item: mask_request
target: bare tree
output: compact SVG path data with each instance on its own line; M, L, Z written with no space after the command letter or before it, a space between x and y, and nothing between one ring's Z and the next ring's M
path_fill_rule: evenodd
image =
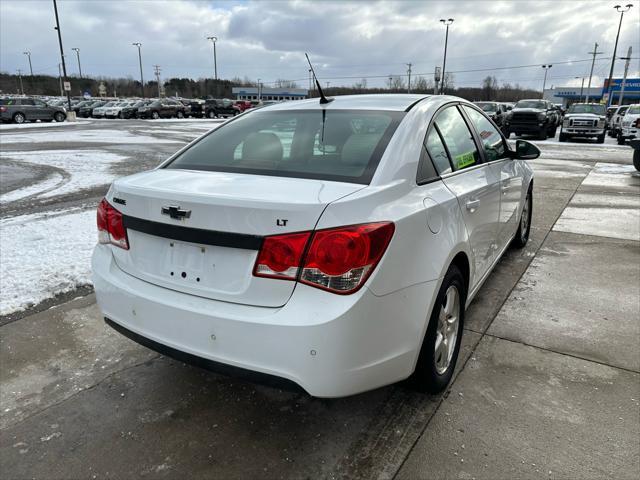
M451 90L454 89L454 82L455 78L453 73L447 72L443 77L441 81L442 83L443 81L443 91L446 93L447 90Z
M496 100L496 93L498 89L498 84L497 79L493 76L489 75L483 79L482 84L483 95L483 99L488 101L491 100Z
M298 88L297 82L284 79L278 79L274 82L274 86L277 88Z
M433 81L422 76L418 76L413 83L413 87L412 90L424 93L433 91L434 86Z
M400 90L406 90L406 85L404 80L403 77L399 76L394 76L391 81L391 90L399 91Z

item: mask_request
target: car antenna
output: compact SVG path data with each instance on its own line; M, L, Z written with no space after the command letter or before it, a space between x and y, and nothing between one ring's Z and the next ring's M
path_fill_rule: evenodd
M324 95L323 91L315 73L314 69L311 63L307 53L305 53L306 58L308 62L320 96L320 104L327 104L333 101L334 99L330 97L328 98Z

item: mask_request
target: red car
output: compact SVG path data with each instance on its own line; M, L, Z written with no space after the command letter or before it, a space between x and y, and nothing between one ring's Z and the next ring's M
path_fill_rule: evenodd
M253 105L250 101L246 100L236 100L235 104L240 110L242 112L253 107Z

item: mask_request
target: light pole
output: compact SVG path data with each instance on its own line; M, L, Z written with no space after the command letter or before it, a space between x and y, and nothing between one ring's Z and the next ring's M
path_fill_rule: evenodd
M59 42L63 75L65 86L67 83L67 77L65 60L64 56L62 39L59 20L56 0L53 0L54 10L56 22L56 26L55 28L57 31ZM71 112L71 104L70 91L65 88L67 96L68 107L68 111Z
M550 64L548 65L542 65L542 67L544 70L544 76L542 94L542 98L544 98L544 91L546 86L546 82L548 70L549 69L553 66Z
M258 77L257 81L258 85L258 101L262 100L261 99L261 89L262 91L261 84L262 86L260 77L259 79Z
M19 79L20 95L24 95L24 92L22 78L22 73L21 69L17 69L17 72Z
M211 41L213 45L213 49L214 69L214 78L217 82L218 78L217 69L217 64L216 47L217 37L213 36L208 36L207 39Z
M442 72L441 90L440 92L442 96L445 90L446 60L448 40L448 33L449 27L454 21L453 17L448 19L439 19L442 24L446 26L446 30L445 41L444 52Z
M139 42L135 42L131 44L137 47L138 48L139 60L140 76L141 82L141 94L142 98L145 98L144 89L144 85L143 74L141 56L141 45L143 45Z
M82 80L82 74L80 59L80 55L79 54L80 50L79 48L73 47L72 50L74 50L76 52L78 65L79 71L79 75Z
M626 12L630 10L634 6L631 4L626 4L623 10L620 5L615 5L614 7L620 14L620 18L612 58L610 71L607 84L607 107L611 105L612 78L617 50L618 43L623 17Z
M583 92L584 86L584 77L580 77L576 76L575 79L581 79L581 87L580 92L579 103L582 103Z
M26 55L27 55L29 63L30 70L30 74L33 78L32 62L31 61L31 53L30 51L26 51L22 53Z

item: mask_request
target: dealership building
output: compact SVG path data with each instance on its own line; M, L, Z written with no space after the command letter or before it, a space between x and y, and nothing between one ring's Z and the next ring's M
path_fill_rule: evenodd
M301 100L308 97L308 90L299 88L270 88L264 87L260 88L256 87L232 87L232 93L236 98L238 100L262 100L266 101L271 100L279 101L290 100Z
M581 94L581 87L557 87L545 90L543 98L554 103L561 104L565 107L573 103L585 101L588 93L590 103L606 103L607 87L608 83L605 80L605 85L588 89L584 87ZM623 100L622 104L640 103L640 78L626 78ZM614 78L612 81L612 99L611 104L616 105L619 103L622 83L622 78Z

